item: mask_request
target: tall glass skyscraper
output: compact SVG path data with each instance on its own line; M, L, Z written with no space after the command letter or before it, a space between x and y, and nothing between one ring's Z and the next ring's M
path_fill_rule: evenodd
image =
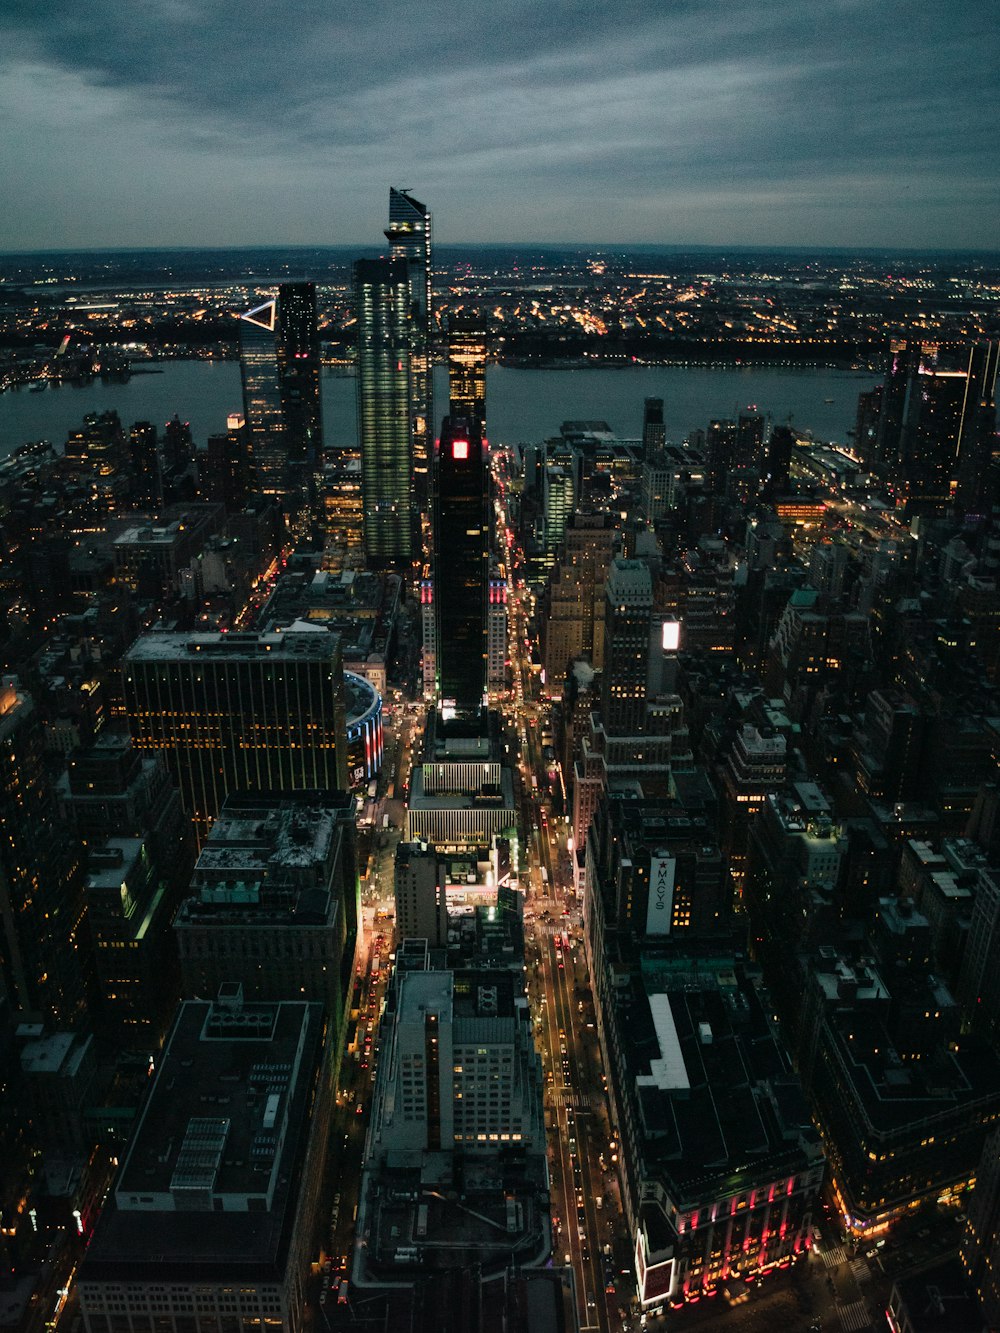
M390 243L390 257L405 262L410 284L410 326L411 426L413 441L413 467L417 502L422 506L427 500L433 435L433 381L430 357L432 317L432 270L431 263L432 219L428 208L401 189L390 188L389 221L385 234Z
M489 527L487 519L488 469L485 445L476 420L449 416L443 422L434 473L434 600L436 624L438 687L442 716L479 728L486 689L487 616Z
M245 417L255 487L281 503L292 531L302 536L314 517L314 477L322 455L322 426L320 392L320 354L316 314L315 284L309 282L281 284L276 297L243 314L240 321L241 365Z
M357 260L353 268L357 339L357 391L359 444L361 450L365 551L373 568L408 566L415 553L418 514L415 505L413 443L411 431L411 345L410 332L411 290L408 264L400 259Z

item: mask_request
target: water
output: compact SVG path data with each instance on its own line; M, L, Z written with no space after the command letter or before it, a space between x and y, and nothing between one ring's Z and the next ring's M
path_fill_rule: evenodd
M811 431L816 439L845 441L854 423L858 393L876 382L870 373L820 368L756 367L752 368L634 367L616 369L530 370L489 367L487 390L488 434L494 443L534 442L556 434L565 419L605 419L616 434L627 439L640 436L644 397L663 397L668 440L680 441L689 431L751 405L777 422L791 421L796 428ZM116 409L126 429L136 420L150 420L161 426L175 414L190 423L196 444L203 445L210 434L225 431L227 413L241 410L242 402L238 363L197 361L163 362L163 374L136 374L126 384L96 382L80 387L66 385L37 394L24 389L0 394L0 458L30 440L47 439L60 445L87 413ZM355 379L324 374L322 386L325 439L331 445L354 443L356 436ZM444 368L435 369L436 416L439 423L447 402L447 377Z

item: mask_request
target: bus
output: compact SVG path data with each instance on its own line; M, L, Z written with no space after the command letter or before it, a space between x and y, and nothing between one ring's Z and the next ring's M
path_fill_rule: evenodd
M540 872L542 884L547 886L549 881L548 872L547 868L544 866L542 866Z

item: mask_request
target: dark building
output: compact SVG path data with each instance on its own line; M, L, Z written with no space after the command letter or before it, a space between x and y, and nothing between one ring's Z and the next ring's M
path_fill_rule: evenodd
M306 1285L315 1253L319 1202L329 1131L332 1074L322 1009L306 1003L244 1004L239 986L232 986L214 1003L191 1001L182 1004L78 1276L80 1306L86 1333L114 1333L122 1324L154 1319L163 1333L185 1333L193 1327L216 1333L244 1328L296 1333L304 1326Z
M199 488L203 499L224 505L227 513L238 512L243 506L250 486L250 452L244 419L238 413L229 416L227 432L208 436L206 452L198 458Z
M404 264L409 283L409 307L408 311L411 443L414 484L418 504L423 505L428 495L434 415L433 402L433 378L431 370L432 290L432 217L426 206L415 199L404 189L390 188L389 225L384 233L390 244L390 257Z
M301 536L309 529L314 493L314 473L321 460L323 448L320 395L320 358L314 283L305 282L279 285L277 296L241 316L240 326L244 408L254 483L258 490L281 503L292 531Z
M967 1218L961 1245L961 1260L990 1328L995 1328L1000 1322L1000 1130L994 1130L986 1140L976 1175L976 1184L967 1205Z
M666 436L663 399L651 397L644 400L644 412L642 437L643 455L647 460L653 458L666 445Z
M645 729L651 622L653 605L652 584L649 567L641 560L614 558L611 563L606 585L601 710L604 727L609 735L640 735Z
M0 938L0 995L6 993L14 1009L25 1018L69 1029L79 1024L84 1015L90 955L83 887L82 848L61 823L45 770L43 729L30 695L19 691L14 681L6 677L0 689L0 919L4 923Z
M163 490L156 428L152 423L145 421L133 423L129 435L129 453L133 477L132 490L132 502L137 509L155 512L163 504Z
M448 356L450 415L475 421L484 439L486 435L486 372L487 340L485 332L477 323L454 319L449 323Z
M347 738L340 638L323 632L185 634L156 631L141 635L126 655L123 666L124 706L133 738L140 749L162 751L202 845L226 796L233 791L290 791L347 787Z
M194 863L194 839L162 757L138 751L127 733L105 729L90 746L74 753L59 786L60 812L78 831L88 853L86 892L90 933L93 943L102 1023L121 1042L144 1050L156 1049L160 1045L177 996L176 950L170 924Z
M358 260L353 267L355 311L357 320L357 381L358 431L361 456L366 556L373 567L408 566L416 553L415 468L411 422L411 274L404 259Z
M965 512L976 512L985 505L996 432L995 393L1000 345L988 342L951 346L901 340L891 344L890 359L882 392L875 452L877 460L911 513L944 514L956 499Z
M180 958L182 993L187 997L216 993L226 983L239 982L248 1001L272 1001L295 997L321 1006L338 1032L346 1017L345 999L353 978L358 925L358 872L354 804L347 792L316 792L229 795L198 858L191 883L191 895L181 903L174 924Z
M765 503L769 503L779 496L788 494L790 487L790 475L792 452L795 441L794 432L787 426L775 426L772 431L765 450L761 475L760 499Z
M487 496L488 469L485 444L475 420L449 416L445 418L437 451L434 479L434 572L438 687L441 715L478 728L486 689L486 647L489 538Z

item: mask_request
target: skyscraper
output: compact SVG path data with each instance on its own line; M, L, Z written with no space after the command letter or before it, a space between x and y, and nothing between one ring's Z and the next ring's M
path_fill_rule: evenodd
M430 361L432 317L431 214L425 205L412 198L406 189L390 188L389 225L384 234L390 242L390 257L405 263L410 286L409 330L410 350L412 457L416 497L419 504L427 500L433 425L433 381Z
M606 586L606 596L601 710L604 727L609 735L640 735L645 729L651 617L653 601L652 581L648 565L640 560L615 558L611 563Z
M276 347L281 401L286 439L285 483L289 506L308 509L309 519L315 520L315 474L322 463L323 445L320 380L321 360L317 318L315 284L311 282L284 283L278 289L278 321Z
M324 632L193 634L154 631L140 636L126 655L123 666L124 704L134 742L141 749L163 751L201 846L226 796L233 791L290 791L347 787L347 745L344 684L339 636Z
M486 373L487 339L485 332L477 323L455 319L449 324L448 351L450 416L472 419L477 422L481 434L485 437Z
M320 353L316 317L315 284L308 282L281 284L276 297L241 315L240 326L244 409L256 489L279 500L292 531L300 534L308 530L314 503L314 476L322 454L322 430L320 392Z
M662 449L666 442L663 399L650 397L645 399L644 406L643 432L642 437L644 457L648 460Z
M478 726L486 688L486 632L488 576L487 467L486 448L475 420L448 416L444 421L436 458L434 482L434 577L439 698L443 716Z
M83 1017L89 944L86 931L81 848L59 820L45 770L42 726L30 695L20 691L9 677L0 688L0 923L0 996L6 993L23 1018L73 1027Z
M904 340L893 343L881 397L875 456L911 512L944 513L955 499L966 512L979 512L989 504L988 488L996 428L995 393L1000 345L992 342L969 343L958 348Z
M353 269L357 330L357 380L358 430L361 453L366 555L374 567L409 565L415 551L415 487L411 408L410 280L407 263L400 259L357 260Z

